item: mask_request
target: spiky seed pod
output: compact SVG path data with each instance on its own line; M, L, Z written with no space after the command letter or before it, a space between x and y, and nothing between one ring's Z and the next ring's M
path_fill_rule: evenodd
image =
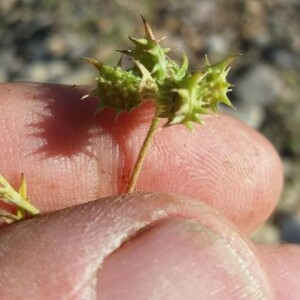
M182 124L191 129L193 128L192 123L203 123L201 115L209 113L209 109L217 113L217 104L222 102L231 107L233 106L227 97L227 93L230 89L231 85L226 81L226 77L229 70L228 66L235 57L230 57L214 65L210 65L207 58L205 68L197 72L193 73L187 72L187 61L184 59L182 66L178 70L177 74L168 78L159 86L162 93L159 94L158 101L163 108L160 117L165 118L169 118L165 126L169 126L177 124ZM179 76L182 72L185 74L183 78Z
M139 61L149 72L153 78L159 81L164 80L167 74L167 70L169 67L169 62L166 55L170 50L169 48L162 48L159 43L165 38L156 39L149 25L142 16L145 34L144 38L135 38L128 36L131 41L134 44L135 48L131 50L118 50L118 51L131 57L135 60ZM136 66L133 66L132 70L136 70Z
M232 85L227 82L226 78L228 73L230 69L229 64L234 60L236 56L231 56L211 66L206 55L205 68L200 71L205 73L203 80L199 83L200 89L203 94L205 104L211 108L215 112L217 112L217 107L218 103L223 103L228 106L233 107L230 101L227 96L227 94L231 89Z
M96 76L97 87L84 97L95 96L99 97L99 103L97 109L99 111L107 107L114 109L117 113L117 114L123 111L130 111L140 105L144 96L144 95L153 93L156 87L154 82L147 70L137 63L142 70L140 71L141 75L137 76L130 71L123 70L120 66L111 66L103 64L93 59L84 57L83 59L87 61L96 67L99 73L97 77Z
M148 23L142 16L145 33L144 38L139 39L130 37L129 38L134 44L134 49L119 51L132 57L133 65L129 69L125 70L120 66L114 67L104 65L92 59L85 58L88 62L93 64L98 70L99 74L96 78L97 84L97 88L89 94L100 97L98 110L108 107L115 109L118 114L124 110L130 111L135 108L144 101L152 100L159 109L158 117L168 119L166 126L178 124L182 124L189 128L193 128L192 123L202 123L201 115L208 113L211 111L216 112L218 103L222 102L228 106L232 106L226 95L232 86L225 80L229 70L228 66L235 57L231 57L211 66L206 57L205 67L197 72L191 73L187 70L188 66L188 59L184 54L182 64L179 66L165 54L170 50L167 48L163 48L159 45L160 40L156 39Z
M165 126L169 126L177 124L182 124L191 129L192 129L192 122L201 123L201 115L207 112L205 107L204 109L203 97L199 89L199 82L203 79L204 73L199 72L191 74L188 73L183 79L178 81L170 80L168 89L170 95L168 98L171 100L166 101L167 97L158 98L160 102L164 109L160 116L162 117L169 118ZM173 85L172 89L169 88Z

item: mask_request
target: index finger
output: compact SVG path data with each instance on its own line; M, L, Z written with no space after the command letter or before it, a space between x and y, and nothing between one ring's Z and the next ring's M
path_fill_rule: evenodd
M153 111L152 106L147 104L130 113L124 113L116 121L113 111L105 110L94 116L96 101L80 101L85 90L65 86L42 84L15 84L0 85L1 126L0 173L16 184L21 171L27 174L30 197L35 205L46 211L50 211L107 196L124 192L133 166L139 150L148 128ZM274 208L282 187L282 168L278 156L268 141L259 134L244 124L226 115L208 117L205 121L207 126L198 126L193 133L180 126L174 126L157 132L138 181L137 191L153 191L177 193L203 201L218 209L247 233L259 226L269 215Z

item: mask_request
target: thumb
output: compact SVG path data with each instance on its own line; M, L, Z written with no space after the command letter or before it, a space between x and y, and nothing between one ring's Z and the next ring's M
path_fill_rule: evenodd
M236 230L230 223L208 206L198 201L165 194L136 194L103 199L69 208L38 218L11 225L1 230L0 237L0 268L3 275L0 280L0 299L120 299L186 299L274 299L264 271L251 246Z

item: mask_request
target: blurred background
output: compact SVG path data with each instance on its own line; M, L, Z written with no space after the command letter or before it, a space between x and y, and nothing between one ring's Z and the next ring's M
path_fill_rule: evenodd
M94 57L106 63L115 64L120 56L114 49L127 49L130 45L127 34L137 37L143 36L143 29L139 13L142 13L151 25L157 37L167 36L164 44L173 49L170 55L179 62L184 51L190 58L190 67L196 69L203 66L204 54L208 54L210 61L214 62L233 54L243 53L233 64L229 80L236 86L229 96L238 110L233 114L264 134L273 144L281 155L284 167L286 184L281 199L275 212L266 225L253 234L253 240L270 243L281 241L300 243L300 0L294 0L166 0L162 1L104 0L0 0L0 82L15 81L32 81L71 84L90 84L95 73L93 69L78 58L82 56Z

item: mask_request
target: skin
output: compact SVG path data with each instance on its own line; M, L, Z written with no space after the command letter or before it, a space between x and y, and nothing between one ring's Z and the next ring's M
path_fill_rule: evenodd
M153 112L152 104L146 104L131 113L124 113L115 121L113 112L106 110L94 116L96 99L80 100L87 90L83 88L44 84L17 83L0 85L0 145L0 171L16 188L22 171L26 174L31 201L44 212L40 217L4 227L0 229L0 299L214 299L299 299L300 247L293 245L255 246L249 239L249 235L262 224L274 209L280 195L283 179L281 163L277 153L265 138L241 122L223 114L205 117L206 126L197 126L193 133L179 125L158 131L146 160L134 195L120 196L125 190L129 175Z

